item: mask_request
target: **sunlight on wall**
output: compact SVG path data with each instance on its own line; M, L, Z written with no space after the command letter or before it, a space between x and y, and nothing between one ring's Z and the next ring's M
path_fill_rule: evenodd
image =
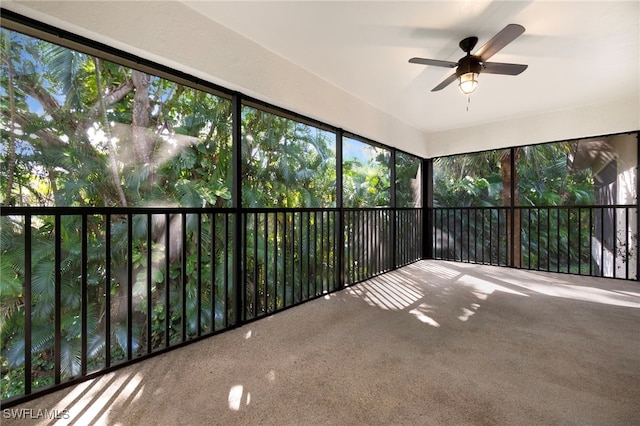
M605 247L604 248L601 241L594 236L591 241L591 247L592 253L602 253L602 256L594 256L594 260L601 270L603 275L609 277L613 277L613 253Z

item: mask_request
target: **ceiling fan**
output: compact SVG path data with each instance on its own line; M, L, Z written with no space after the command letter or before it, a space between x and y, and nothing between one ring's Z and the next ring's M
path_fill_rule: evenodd
M467 54L457 62L413 57L408 61L412 63L450 68L456 68L455 72L431 90L433 92L441 90L458 78L459 86L462 92L468 95L474 91L478 83L478 76L481 72L490 74L517 75L527 69L528 65L491 62L486 61L491 57L522 34L526 30L523 26L516 24L509 24L499 32L473 55L471 53L479 39L474 36L463 39L458 45Z

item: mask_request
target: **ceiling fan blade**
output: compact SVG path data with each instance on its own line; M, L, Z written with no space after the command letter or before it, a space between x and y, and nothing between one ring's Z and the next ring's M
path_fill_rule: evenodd
M526 30L523 26L516 24L509 24L478 50L474 55L480 58L484 62L486 61L495 54L522 34Z
M517 75L521 73L527 69L528 65L515 64L505 63L485 62L482 66L482 73L493 74L513 75Z
M414 57L409 60L409 63L434 66L451 68L455 68L458 64L455 62L448 61L420 58Z
M433 92L441 90L456 80L457 76L455 73L448 77L438 85L431 90L431 92Z

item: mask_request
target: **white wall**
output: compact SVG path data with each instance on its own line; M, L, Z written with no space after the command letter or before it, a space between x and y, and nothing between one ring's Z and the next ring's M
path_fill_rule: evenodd
M472 127L428 134L429 144L428 153L431 158L456 152L472 152L514 146L557 141L632 131L640 129L640 96L636 93L617 102L583 106L564 110Z

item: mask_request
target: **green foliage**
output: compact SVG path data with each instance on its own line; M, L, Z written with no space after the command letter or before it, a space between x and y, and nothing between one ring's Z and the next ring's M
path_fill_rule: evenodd
M474 206L481 207L498 206L502 204L501 196L503 187L500 171L500 164L499 157L502 151L491 151L481 153L444 157L440 157L434 160L434 191L433 198L434 206L441 207L463 207Z
M401 152L396 152L396 207L421 207L422 202L421 198L422 190L422 178L421 159Z
M343 163L343 202L345 207L384 207L391 205L390 184L390 152L386 149L375 147L353 139L345 138L344 147L345 157Z
M242 152L243 156L242 191L242 202L244 207L328 207L335 206L336 171L335 154L335 135L311 126L300 123L257 109L245 106L242 111Z

